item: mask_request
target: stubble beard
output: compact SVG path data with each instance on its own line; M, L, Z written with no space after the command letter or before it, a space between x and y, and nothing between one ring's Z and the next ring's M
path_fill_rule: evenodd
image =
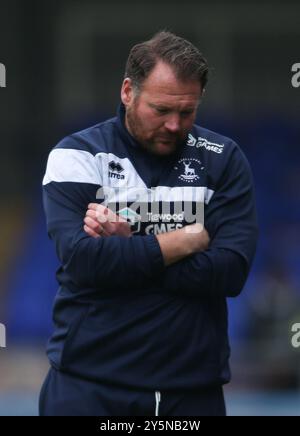
M143 126L144 122L139 116L136 109L135 104L130 108L126 108L126 113L125 118L126 122L126 126L129 132L140 145L149 152L153 154L161 155L174 153L182 144L186 138L182 138L177 135L172 138L174 141L174 145L170 146L164 153L158 150L157 144L155 142L155 138L151 138L147 139L144 135L144 130Z

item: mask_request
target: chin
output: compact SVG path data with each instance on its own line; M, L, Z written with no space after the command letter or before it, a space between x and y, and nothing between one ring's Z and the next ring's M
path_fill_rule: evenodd
M148 142L149 143L144 142L142 146L145 149L150 153L153 154L163 156L171 155L173 153L178 149L179 145L175 143L168 143L156 142L152 143Z
M161 144L157 146L156 147L156 153L161 155L163 156L174 153L177 149L177 147L174 143L173 145L167 144Z
M155 144L152 149L153 153L160 155L167 155L171 154L175 152L177 148L177 146L176 144L158 143L159 144Z

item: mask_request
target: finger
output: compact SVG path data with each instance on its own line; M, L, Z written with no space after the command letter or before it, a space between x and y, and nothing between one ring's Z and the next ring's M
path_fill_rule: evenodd
M84 227L83 227L85 232L90 236L95 238L99 238L101 236L95 232L86 225L84 225Z
M97 219L86 216L84 219L84 223L94 232L101 236L111 236L113 233L113 228L111 224L107 222L107 223L100 224ZM93 210L93 214L95 213Z
M112 229L110 225L111 224L106 224L109 222L108 217L109 216L102 214L104 213L99 213L91 209L89 209L86 214L86 217L88 217L98 224L100 223L101 227L106 226L106 230L111 233Z
M86 224L84 225L84 229L90 236L97 237L105 237L112 236L101 226L99 226L99 230L97 231L94 230Z
M110 210L105 206L101 204L95 203L90 203L88 206L88 210L92 210L96 212L97 213L102 213L106 215L108 214L108 210Z
M100 235L103 230L103 228L101 224L95 220L89 217L85 217L84 219L84 223L90 228L94 231Z
M110 213L109 215L109 209L101 205L98 205L97 209L95 211L96 216L97 220L101 223L104 223L108 221L113 221L111 215Z
M97 203L91 203L88 205L88 209L91 209L95 211L98 209L96 208L100 205Z
M87 216L95 220L96 222L97 220L97 216L95 211L91 209L88 209L86 213L86 217Z
M116 214L111 210L105 206L95 203L90 203L86 215L96 220L103 225L104 225L108 222L113 223L127 223L127 220L120 216ZM111 233L114 231L114 228L108 224L109 225L105 226L108 232Z

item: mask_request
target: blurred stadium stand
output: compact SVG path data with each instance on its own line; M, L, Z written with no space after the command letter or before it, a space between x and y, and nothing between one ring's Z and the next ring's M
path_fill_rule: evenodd
M260 238L257 256L246 288L239 298L229 301L232 348L233 381L228 389L229 414L300 414L299 394L300 382L300 351L291 348L291 323L300 321L300 278L299 257L300 235L300 157L299 90L292 88L290 69L294 62L300 62L298 49L300 4L292 1L241 2L235 1L218 3L186 1L170 8L171 1L163 1L156 7L154 3L78 1L43 2L11 0L0 17L0 60L7 66L7 88L0 91L1 136L0 187L1 202L0 229L0 321L7 325L7 349L0 349L0 414L37 414L37 393L46 371L45 343L51 331L51 310L56 290L55 271L58 265L53 247L47 236L41 201L41 183L48 152L63 136L114 115L119 99L119 91L128 50L136 42L151 36L155 31L166 28L187 37L202 49L213 69L207 92L199 111L199 124L235 139L247 155L254 173L260 229Z

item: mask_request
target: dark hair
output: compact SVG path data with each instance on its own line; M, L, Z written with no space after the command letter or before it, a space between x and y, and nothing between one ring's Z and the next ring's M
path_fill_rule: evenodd
M125 76L131 79L135 89L140 90L142 83L149 75L159 60L164 62L172 67L177 78L181 80L199 80L203 90L207 84L208 76L208 65L206 60L196 47L190 42L168 31L160 31L149 40L135 45L131 50L126 65Z

